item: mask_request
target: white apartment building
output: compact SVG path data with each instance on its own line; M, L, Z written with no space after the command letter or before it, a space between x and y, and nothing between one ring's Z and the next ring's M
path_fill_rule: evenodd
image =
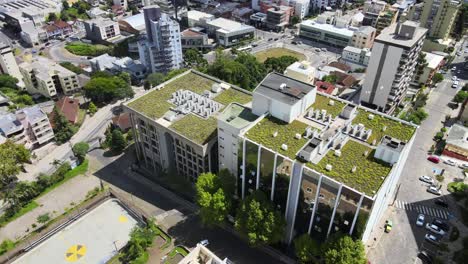
M117 6L121 6L124 10L127 10L128 8L128 1L126 0L113 0L113 4Z
M112 20L107 18L106 19L100 18L86 21L83 22L85 27L86 33L87 38L98 42L102 41L106 41L116 37L120 36L120 30L118 22Z
M26 148L30 149L48 142L54 138L54 133L46 113L42 111L39 106L33 106L27 108L21 109L14 113L9 113L0 117L0 143L2 143L6 140L11 140L17 144L23 144Z
M168 72L174 69L179 69L183 63L183 58L180 32L180 28L178 22L172 19L166 14L161 12L161 11L158 5L144 7L145 28L147 33L145 39L138 42L138 47L140 60L151 73L160 72Z
M420 54L427 31L427 29L420 27L419 24L411 21L396 24L384 29L381 33L375 40L366 76L361 93L360 99L362 103L370 107L386 113L392 113L404 97L417 67L417 60Z
M81 90L81 87L78 80L77 74L61 66L57 63L44 57L39 56L31 62L24 62L19 65L19 68L23 78L27 91L32 94L40 94L46 97L54 97L60 94L70 95Z
M0 42L0 73L4 74L8 74L17 79L18 79L19 83L17 84L21 87L24 86L22 79L22 75L21 74L12 49L10 46L4 43Z
M368 66L371 55L371 51L367 47L362 49L350 46L348 46L343 49L341 60L347 62L364 66Z
M314 9L319 9L329 7L333 7L337 5L338 1L336 0L311 0L310 3ZM344 2L346 1L341 1Z
M292 0L288 2L290 6L294 7L294 14L300 18L301 19L302 19L308 15L309 13L310 0Z
M315 81L316 72L316 68L312 66L310 62L306 61L301 61L303 62L296 62L287 67L287 68L284 73L285 76L301 81L308 84L312 84L313 85Z

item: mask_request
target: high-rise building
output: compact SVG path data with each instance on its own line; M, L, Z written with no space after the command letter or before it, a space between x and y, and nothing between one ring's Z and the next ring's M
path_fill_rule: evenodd
M0 73L4 74L8 74L15 78L19 81L18 85L23 87L22 77L12 49L9 45L4 43L0 42Z
M382 112L391 113L397 106L405 96L408 87L414 74L417 64L417 60L420 54L427 31L427 29L421 27L415 22L407 21L403 23L397 23L383 30L379 36L375 39L369 64L360 99L362 103L372 108L375 108Z
M145 28L147 33L146 38L139 41L138 46L140 60L147 68L151 72L168 72L174 69L178 69L182 66L183 60L181 41L180 32L180 28L178 22L172 19L166 14L161 12L161 11L158 5L144 7Z
M363 10L364 18L362 24L365 26L370 26L375 27L378 35L385 28L393 24L397 21L399 10L393 7L384 1L379 1L374 0L370 1L366 1Z
M461 6L461 2L452 0L425 0L424 3L412 6L408 12L407 19L415 21L419 21L421 26L428 29L428 37L436 39L441 39L445 40L449 38L451 32L457 17L458 10Z

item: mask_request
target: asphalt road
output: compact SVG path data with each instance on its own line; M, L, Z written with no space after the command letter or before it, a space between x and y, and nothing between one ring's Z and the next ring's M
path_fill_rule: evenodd
M436 253L435 247L423 239L428 230L415 225L418 214L423 212L428 222L436 218L442 219L453 224L457 222L458 213L454 206L444 209L434 204L435 198L441 198L453 205L453 198L446 192L446 184L450 182L455 178L462 177L462 172L460 168L441 163L435 164L427 160L429 149L434 142L433 137L443 127L446 114L455 117L459 109L452 110L448 105L462 85L457 89L452 88L452 73L450 70L446 75L444 80L431 91L425 110L429 115L419 128L409 157L406 163L399 182L399 189L394 203L389 207L386 218L393 220L394 226L390 234L379 233L375 236L378 241L375 247L369 251L368 256L372 263L387 264L412 263L422 263L416 257L420 249ZM438 197L426 191L428 185L422 182L418 178L423 175L434 176L434 170L439 172L445 168L443 185L441 189L442 196ZM466 79L467 75L466 71L457 74L463 84ZM458 65L465 59L461 56L455 59L453 64ZM452 117L451 124L455 121ZM449 214L455 216L453 219Z
M58 62L69 62L77 64L82 64L89 65L89 61L86 57L82 56L77 56L70 53L64 48L66 43L67 42L59 42L52 44L48 49L48 53L50 58L55 61Z

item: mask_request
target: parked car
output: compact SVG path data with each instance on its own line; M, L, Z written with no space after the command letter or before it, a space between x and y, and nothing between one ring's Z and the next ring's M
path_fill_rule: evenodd
M316 53L317 52L320 52L321 51L320 48L315 48Z
M452 79L453 81L457 81L458 80L457 76L453 76Z
M201 241L200 240L200 244L206 247L207 246L209 245L209 241L206 239Z
M419 252L418 257L420 259L424 262L422 263L428 264L432 264L433 260L433 256L428 253L429 252L422 250L424 251Z
M427 223L426 225L426 229L427 229L434 233L442 236L445 235L445 231L443 230L438 226L434 224Z
M437 195L441 195L441 191L436 187L435 186L431 186L427 188L427 192Z
M452 166L456 166L457 164L454 160L448 159L447 159L443 162L446 164Z
M429 156L427 159L432 162L435 163L439 163L440 161L439 157L435 156Z
M423 175L424 176L420 176L419 179L420 180L426 183L432 184L434 183L434 179L433 178L429 176Z
M459 165L459 168L464 169L468 169L468 164L463 163Z
M416 221L416 225L422 227L424 224L425 218L424 214L419 214Z
M290 42L294 45L295 45L299 44L295 41Z
M453 71L456 70L456 66L454 66L450 69Z
M320 49L325 52L328 50L325 48Z
M458 56L462 55L462 53L463 52L459 51L455 54Z
M425 235L425 239L430 242L437 245L438 243L439 245L439 239L433 234L428 233Z
M440 199L436 199L434 202L435 204L445 208L448 208L448 203L444 201L445 200L438 198Z
M432 223L432 224L437 226L446 232L449 230L449 225L445 222L439 219L434 219Z

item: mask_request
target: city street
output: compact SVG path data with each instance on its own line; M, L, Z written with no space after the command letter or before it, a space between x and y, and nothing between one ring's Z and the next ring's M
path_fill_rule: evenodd
M447 107L457 92L463 85L456 89L452 88L451 73L445 74L445 80L432 89L425 109L429 116L419 127L412 149L400 179L396 199L384 217L393 221L394 227L390 234L385 234L382 227L373 234L377 241L371 241L368 256L372 263L387 264L412 263L422 263L416 257L419 251L424 249L435 253L434 247L424 240L424 235L428 232L424 227L415 227L416 219L419 213L423 213L426 217L426 223L436 218L448 221L453 224L458 223L458 213L454 206L444 209L433 203L436 198L443 198L450 204L454 204L453 198L447 193L446 184L463 176L460 168L441 163L435 164L427 160L429 149L434 142L433 137L442 128L446 115L450 115L453 119L458 114L459 108L453 110ZM442 196L438 197L426 191L428 185L420 181L419 177L423 175L434 176L434 172L440 173L441 169L445 170L444 175L445 179L441 188ZM464 61L463 55L455 59L453 64L459 64ZM465 81L466 71L464 75L456 74ZM450 215L456 216L453 219Z

